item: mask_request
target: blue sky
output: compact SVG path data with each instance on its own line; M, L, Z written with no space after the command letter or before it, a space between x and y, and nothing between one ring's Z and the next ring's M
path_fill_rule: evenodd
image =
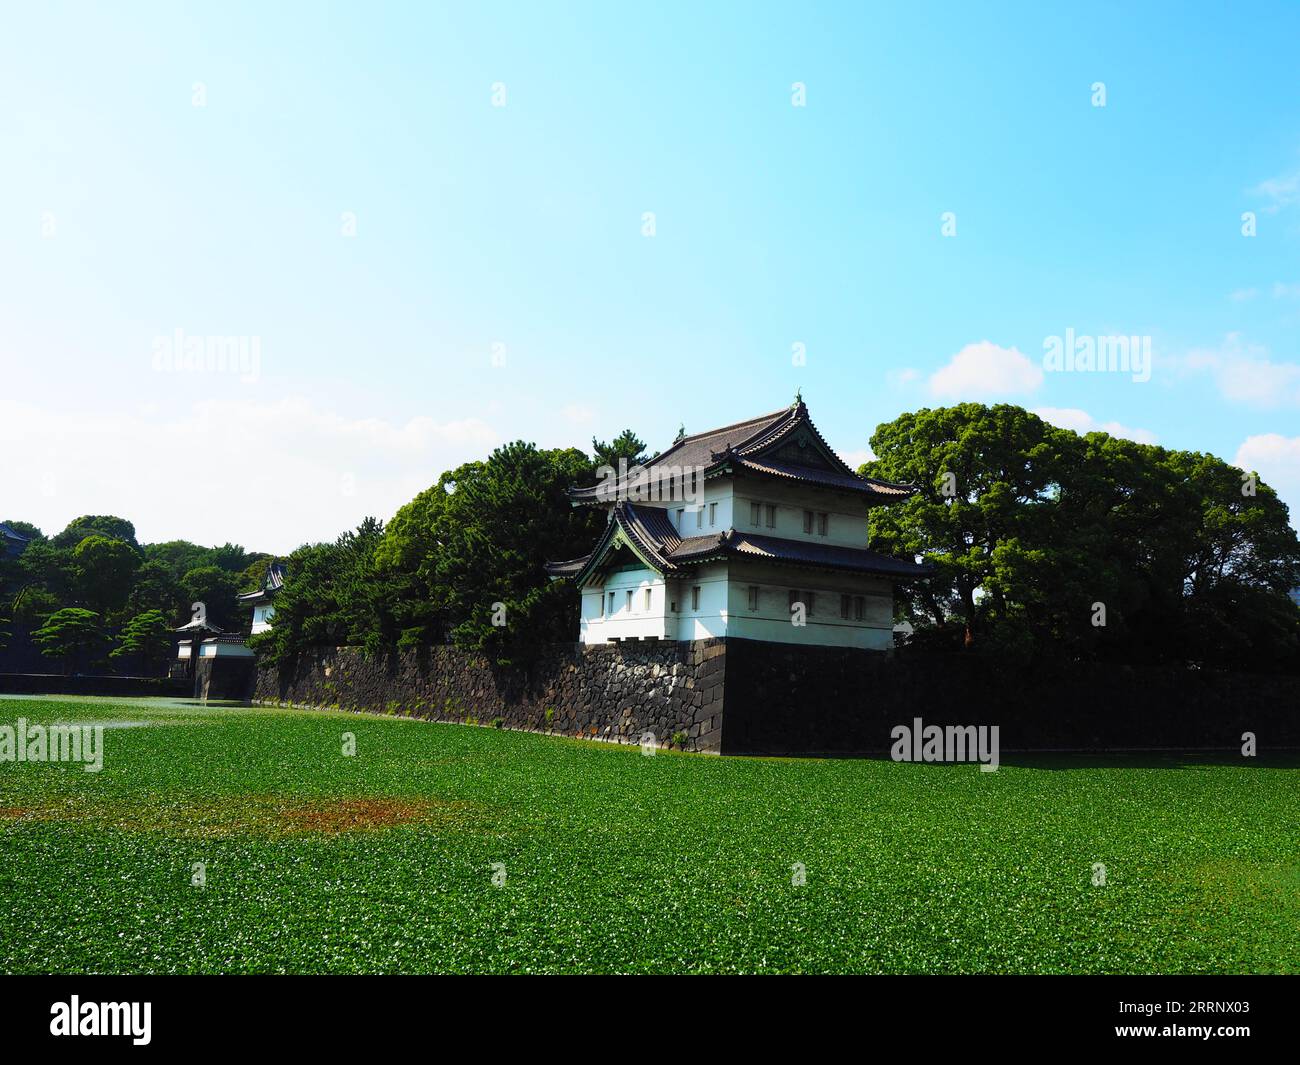
M282 551L392 511L448 468L511 438L584 446L630 425L650 444L787 405L798 386L830 442L858 462L874 427L904 411L966 399L1015 401L1073 427L1095 426L1255 466L1300 511L1300 79L1295 78L1296 5L1083 5L1047 12L1042 5L746 5L361 4L187 5L26 5L8 12L0 57L0 513L53 531L81 512L132 517L145 541L178 537ZM1149 382L1116 373L1043 373L1044 339L1065 334L1150 336L1154 359ZM168 370L157 337L255 337L259 362L238 372ZM1256 236L1242 236L1242 213L1254 212Z

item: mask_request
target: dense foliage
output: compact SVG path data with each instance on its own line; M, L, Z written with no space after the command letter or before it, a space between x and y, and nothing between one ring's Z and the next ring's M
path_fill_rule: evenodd
M130 640L141 640L138 651L114 652L118 661L133 655L142 661L159 662L158 638L146 638L139 619L150 616L149 629L156 635L159 625L151 618L156 614L167 632L190 618L193 602L204 602L209 619L224 629L233 630L248 626L247 612L238 608L236 594L258 588L271 556L230 544L208 548L184 541L139 545L132 522L112 515L88 515L77 518L53 537L46 537L38 527L20 520L6 520L6 524L31 540L18 557L0 557L0 616L11 620L3 626L11 649L18 642L11 635L20 630L31 635L31 642L45 654L58 643L36 638L61 611L76 610L96 614L96 630L107 639L135 624ZM88 665L93 652L106 648L100 645L80 647L76 656ZM62 629L68 618L80 615L67 615L55 628Z
M92 663L105 648L109 639L100 626L100 615L89 610L73 607L59 610L50 615L43 626L32 634L43 655L62 660L66 672L71 672L79 667Z
M596 462L576 449L543 450L522 441L498 448L486 461L469 463L447 473L398 512L386 528L372 518L334 543L302 547L288 559L286 585L276 598L272 630L254 639L258 648L282 663L303 649L353 643L374 652L446 641L485 653L500 663L522 663L543 643L574 638L577 594L569 582L549 582L542 569L545 561L579 556L589 550L604 521L603 513L569 506L567 488L594 481Z
M1186 664L1251 671L1300 671L1300 612L1286 593L1300 584L1300 544L1276 493L1263 482L1208 454L1165 449L1094 432L1080 437L1015 406L964 405L909 413L878 427L870 442L877 457L862 472L921 488L907 501L871 510L870 544L889 555L923 557L936 567L933 579L899 586L898 615L913 625L915 643L1025 655ZM609 443L592 439L592 454L515 442L443 474L384 524L370 517L332 542L305 545L289 556L271 630L252 641L265 656L282 664L318 648L354 644L373 654L446 642L484 653L500 664L524 664L542 644L576 638L577 596L571 582L547 580L542 564L589 552L605 521L600 509L570 507L567 488L595 482L599 467L645 459L645 443L626 429ZM131 646L156 647L156 612L170 628L188 619L192 602L203 602L209 619L226 630L248 626L235 595L259 587L271 558L230 544L208 549L185 541L139 545L130 521L88 514L49 540L26 522L7 523L33 539L19 559L0 559L0 614L33 631L66 607L92 612L106 631L132 625Z
M878 428L870 441L877 458L862 468L872 476L919 485L920 492L903 503L871 511L872 546L891 554L923 556L937 567L937 578L900 590L899 611L917 630L916 639L1013 651L1140 662L1177 661L1248 671L1300 670L1300 613L1286 593L1300 583L1300 547L1285 506L1268 486L1209 454L1170 450L1093 432L1084 436L1057 428L1016 406L963 405L906 414Z

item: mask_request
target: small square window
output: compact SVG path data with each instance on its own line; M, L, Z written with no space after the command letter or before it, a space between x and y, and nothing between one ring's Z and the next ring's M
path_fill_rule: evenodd
M759 590L758 586L749 586L748 591L748 608L752 611L757 611L759 607Z
M691 594L691 607L692 611L698 611L700 606L700 586L693 586Z

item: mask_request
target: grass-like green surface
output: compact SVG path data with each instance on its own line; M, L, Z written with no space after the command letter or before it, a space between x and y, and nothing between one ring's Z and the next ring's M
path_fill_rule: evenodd
M0 764L0 970L8 972L786 971L933 972L1300 972L1300 772L1293 763L1201 757L1007 760L999 771L861 760L717 759L453 725L335 713L196 706L164 700L2 698L0 722L134 722L105 731L105 765L98 775L58 764ZM206 887L191 885L194 862L206 863ZM342 755L343 733L356 734L356 756ZM1096 862L1106 864L1106 885L1092 886ZM792 884L793 864L806 866L806 884ZM493 885L494 862L504 866L505 883Z

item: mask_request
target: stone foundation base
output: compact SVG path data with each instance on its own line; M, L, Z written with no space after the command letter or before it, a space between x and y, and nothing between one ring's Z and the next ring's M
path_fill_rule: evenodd
M687 642L556 645L528 672L498 670L483 658L448 647L369 660L350 647L300 661L294 670L259 669L253 697L260 702L366 711L510 728L631 743L651 732L657 744L720 754L888 754L898 725L999 726L1001 751L1241 748L1243 732L1254 732L1260 753L1300 746L1300 678L1092 664L1037 669L975 654L917 655L783 644L729 638Z

